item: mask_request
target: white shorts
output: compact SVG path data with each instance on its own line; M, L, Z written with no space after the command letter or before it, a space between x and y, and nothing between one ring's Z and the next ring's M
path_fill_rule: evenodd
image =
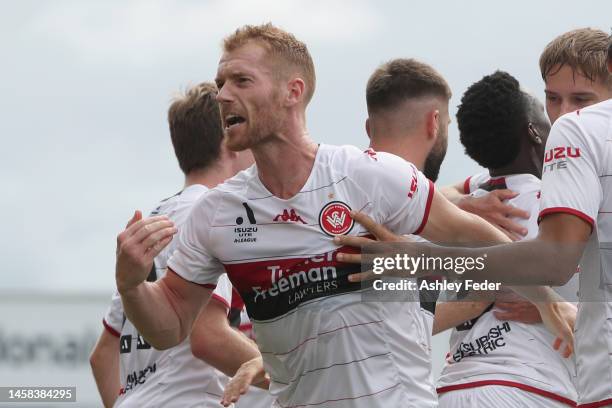
M498 408L569 408L567 404L542 396L513 387L494 385L485 386L445 392L439 395L439 408L489 408L493 407Z

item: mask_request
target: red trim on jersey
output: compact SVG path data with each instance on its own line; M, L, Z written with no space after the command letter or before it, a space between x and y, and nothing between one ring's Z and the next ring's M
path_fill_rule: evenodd
M592 230L595 224L593 219L584 213L575 209L566 207L551 207L541 211L538 217L538 224L540 223L544 216L551 214L560 213L564 213L573 215L578 217L590 224Z
M496 185L502 185L506 184L506 181L504 176L496 178L490 178L487 183L487 184L495 186Z
M230 305L226 299L221 296L218 295L214 293L212 295L212 299L213 299L223 304L223 305L226 309L230 309Z
M240 310L244 308L244 302L238 291L232 285L232 289L231 308L234 309L238 309Z
M583 404L578 405L577 407L580 408L597 408L604 407L608 405L612 405L612 398L605 400Z
M119 338L120 337L120 333L118 332L113 328L103 319L102 321L103 325L108 332L112 335Z
M182 279L188 282L193 283L206 288L214 290L216 288L216 284L203 284L191 281L184 278L180 275L178 274L169 267L168 266L167 271L168 273L172 273L181 279Z
M429 190L426 205L425 210L422 221L419 227L414 233L416 235L420 234L423 230L427 222L429 215L433 198L434 192L434 185L432 181L428 179L429 183Z
M238 331L249 331L253 329L253 325L250 321L249 323L244 323L239 325L238 329L240 330Z
M466 389L475 388L484 386L493 385L512 387L520 389L529 392L554 400L572 407L576 407L578 405L573 401L554 393L531 386L516 382L503 380L485 380L481 381L478 381L467 383L453 385L437 388L437 393L439 394L452 391Z
M470 181L472 177L473 176L468 176L464 182L463 187L464 194L470 194Z

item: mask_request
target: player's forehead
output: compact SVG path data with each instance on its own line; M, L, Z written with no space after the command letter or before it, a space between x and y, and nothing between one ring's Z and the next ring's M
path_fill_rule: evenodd
M219 62L217 72L217 79L223 78L229 75L234 75L237 73L242 73L254 75L264 73L268 71L268 64L266 60L267 53L264 47L252 41L229 51L224 51Z
M545 91L548 93L567 94L599 94L606 86L602 81L596 78L594 81L589 78L578 68L574 68L568 65L565 65L561 67L554 67L546 77L545 86Z

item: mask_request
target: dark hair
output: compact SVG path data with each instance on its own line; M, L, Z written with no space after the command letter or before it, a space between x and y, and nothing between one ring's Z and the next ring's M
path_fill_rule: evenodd
M448 100L451 96L450 88L442 76L430 66L413 59L396 59L385 63L375 70L367 82L366 95L367 106L370 113L395 107L406 99L427 96L436 96Z
M529 104L526 96L520 88L519 82L507 72L497 71L470 86L463 95L457 113L457 121L460 134L460 140L465 148L465 152L480 165L489 169L495 169L506 165L513 161L519 153L521 133L526 129L528 121L528 108Z
M185 175L193 171L206 168L219 158L221 144L223 137L223 132L219 108L216 100L217 88L213 83L202 83L189 89L185 93L176 98L171 105L168 112L168 120L173 147L181 169Z

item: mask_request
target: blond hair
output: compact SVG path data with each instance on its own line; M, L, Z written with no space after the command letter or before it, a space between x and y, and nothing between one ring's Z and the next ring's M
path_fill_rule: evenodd
M281 29L269 23L261 25L246 25L237 29L234 33L224 39L223 46L224 51L230 52L244 45L250 41L255 41L263 45L269 55L279 59L290 67L296 69L303 77L304 82L306 86L305 95L305 101L307 105L314 93L316 80L314 65L310 54L305 44L299 40L292 34Z
M557 37L546 46L540 57L539 64L542 77L546 82L546 76L554 74L565 65L571 67L574 72L577 72L594 82L599 81L612 87L612 77L607 70L607 54L609 43L609 35L600 30L589 28L582 28L567 32Z

